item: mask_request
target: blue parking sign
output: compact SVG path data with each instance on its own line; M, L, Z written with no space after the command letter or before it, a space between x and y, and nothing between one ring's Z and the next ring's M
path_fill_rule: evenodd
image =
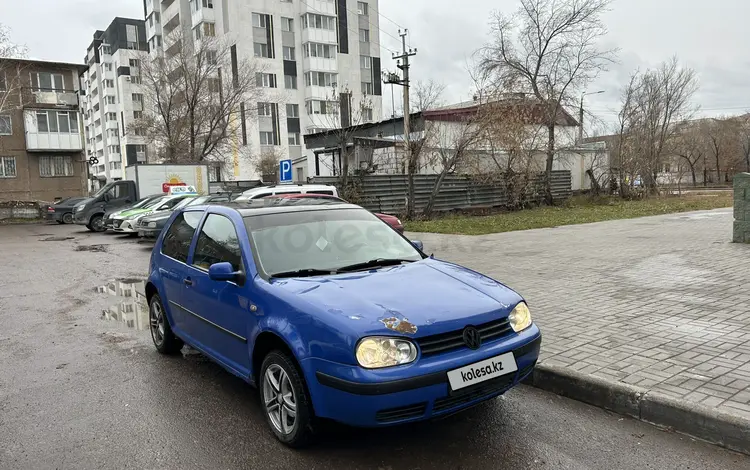
M293 178L292 171L292 162L291 158L286 160L281 160L279 169L280 175L279 182L292 182Z

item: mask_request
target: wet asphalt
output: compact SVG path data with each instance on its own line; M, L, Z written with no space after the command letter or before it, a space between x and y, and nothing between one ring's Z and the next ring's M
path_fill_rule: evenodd
M402 469L749 469L750 458L529 387L517 387L505 396L440 421L379 430L362 430L326 423L313 446L296 452L279 445L266 427L254 389L190 350L180 357L164 358L153 349L148 330L107 318L118 316L110 307L128 303L96 289L114 279L137 281L145 276L151 247L118 235L89 233L77 226L21 225L0 227L0 465L0 469Z

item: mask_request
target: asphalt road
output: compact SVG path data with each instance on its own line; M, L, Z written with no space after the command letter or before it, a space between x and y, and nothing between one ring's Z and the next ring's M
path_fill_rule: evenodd
M326 425L313 448L294 452L278 444L266 428L255 391L201 356L188 351L182 358L163 358L154 351L148 332L103 317L102 310L120 301L96 289L114 278L143 278L151 249L121 236L85 233L76 226L29 226L0 226L0 383L0 469L124 469L128 468L205 469L257 468L262 469L477 469L748 469L750 458L528 387L515 388L504 397L441 421L383 430L357 430L333 424Z

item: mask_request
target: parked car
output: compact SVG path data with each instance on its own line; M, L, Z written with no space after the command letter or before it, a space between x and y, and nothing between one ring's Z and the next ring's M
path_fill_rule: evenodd
M63 199L51 205L47 206L45 217L46 220L55 221L59 224L73 224L73 208L86 197L71 197L69 198Z
M140 218L156 213L167 212L171 211L176 205L186 198L193 198L199 195L195 193L184 193L186 194L171 195L156 200L150 205L144 207L123 212L113 218L113 230L118 233L137 234L137 223Z
M160 194L155 194L145 197L130 205L120 208L113 209L105 213L103 217L103 223L106 230L112 230L115 216L127 211L144 207L157 200L165 197L165 194L159 193Z
M305 193L303 194L282 194L265 197L268 198L300 199L323 199L342 202L347 202L336 196L314 193ZM397 231L403 234L405 228L399 218L391 215L379 213L373 213L379 218L385 222Z
M139 237L150 238L156 238L164 227L171 216L173 211L179 210L185 207L212 203L227 202L230 200L230 195L212 195L210 196L200 196L193 198L186 198L179 203L171 210L157 212L153 214L145 216L139 219L136 225Z
M424 255L418 241L411 242L385 225L369 211L354 205L341 203L260 205L230 203L222 205L192 206L175 211L153 247L145 291L149 308L150 331L156 348L162 354L177 353L187 343L235 375L258 387L265 418L276 438L290 446L301 446L311 435L316 416L356 426L381 427L448 415L501 395L531 373L539 354L541 335L523 298L505 285L466 268Z
M242 195L233 200L240 202L267 197L267 196L287 194L302 194L311 193L329 195L338 197L338 192L335 186L316 184L280 184L278 185L264 186L253 188L243 192Z

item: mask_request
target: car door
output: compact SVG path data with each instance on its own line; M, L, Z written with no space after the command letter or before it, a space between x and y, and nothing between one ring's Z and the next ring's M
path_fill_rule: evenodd
M215 281L209 278L208 271L212 264L223 262L231 263L235 271L248 272L246 261L250 259L249 253L243 253L238 235L245 232L244 226L238 226L226 215L218 213L208 213L197 235L193 254L187 269L189 273L185 297L193 312L200 321L196 326L194 337L205 351L241 376L246 376L250 369L250 357L247 340L248 334L248 322L255 318L250 313L249 285L242 286L230 281Z
M131 203L135 200L134 195L132 195L130 191L131 185L127 182L118 182L107 192L106 209L109 210L116 208L123 207Z
M180 336L191 334L188 321L190 317L186 310L187 306L185 279L189 276L187 262L190 249L195 233L203 216L203 211L194 211L180 213L173 221L164 236L161 248L161 257L158 270L163 284L163 305L171 314L173 331Z

